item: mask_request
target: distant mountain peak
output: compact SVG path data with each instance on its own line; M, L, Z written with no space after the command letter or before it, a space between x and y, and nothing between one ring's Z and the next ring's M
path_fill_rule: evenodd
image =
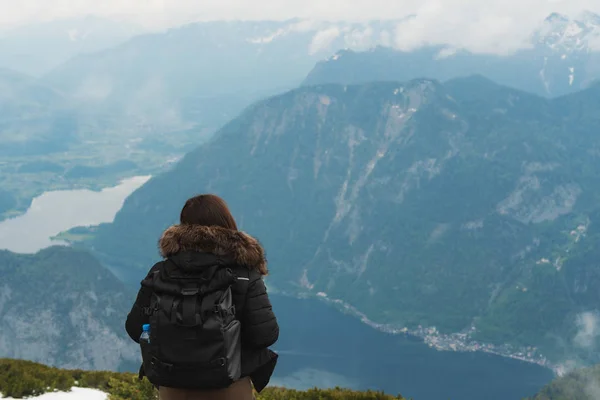
M534 35L534 40L538 43L548 46L552 50L561 52L590 51L596 50L595 43L600 42L600 16L589 11L585 11L576 18L571 18L565 15L557 13L553 13L547 17L542 25Z
M545 22L554 23L562 23L567 22L570 20L569 19L566 15L555 12L549 15L545 20Z
M579 19L583 22L590 24L596 25L600 25L600 15L599 15L588 10L584 10L579 16L578 19Z

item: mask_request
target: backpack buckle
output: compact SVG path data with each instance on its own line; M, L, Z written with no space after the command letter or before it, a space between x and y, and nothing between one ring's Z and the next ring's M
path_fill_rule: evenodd
M184 296L193 296L198 294L199 293L199 289L197 288L184 288L182 289L181 290L181 294Z

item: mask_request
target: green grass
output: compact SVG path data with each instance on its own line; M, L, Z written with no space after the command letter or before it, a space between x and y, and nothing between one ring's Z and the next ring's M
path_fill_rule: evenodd
M66 370L50 367L33 362L20 360L0 359L0 392L5 396L20 398L34 396L53 391L67 391L74 387L81 387L98 389L108 393L110 400L158 400L157 390L145 379L140 381L136 374L101 371ZM335 400L339 399L362 400L405 400L401 395L394 396L372 391L360 392L339 388L322 390L318 389L312 389L305 391L298 391L275 387L265 389L262 393L256 395L257 400Z

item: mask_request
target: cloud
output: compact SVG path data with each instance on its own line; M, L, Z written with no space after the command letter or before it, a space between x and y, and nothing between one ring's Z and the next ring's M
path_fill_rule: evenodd
M336 27L333 27L317 32L313 38L310 45L309 50L310 55L315 54L322 50L327 49L340 34L340 29Z
M346 47L347 47L359 50L365 50L371 47L377 43L381 43L385 41L385 38L379 38L379 41L375 40L373 36L374 34L372 27L367 27L364 29L355 29L345 35L345 43Z
M530 34L546 16L553 12L558 12L573 16L587 9L600 14L600 1L595 0L397 0L392 2L386 0L201 0L20 0L0 0L0 27L4 27L59 18L69 18L91 14L129 21L153 29L160 29L199 20L251 20L303 18L336 21L340 20L357 21L376 19L401 19L411 15L418 15L401 24L393 37L389 39L402 49L410 49L426 44L446 44L479 52L507 53L526 46ZM318 48L336 33L332 30L315 37L314 48Z
M392 19L405 17L418 11L426 13L430 21L445 25L449 23L470 22L473 17L487 16L487 23L491 19L501 21L508 19L518 21L538 20L552 11L571 13L588 9L596 12L600 12L600 3L596 0L459 0L399 0L392 2L388 0L247 0L116 0L23 0L19 1L7 0L0 0L1 13L0 18L0 25L30 22L58 18L65 18L90 14L109 16L118 15L150 24L176 25L186 20L195 19L204 20L227 19L288 19L294 17L339 20ZM495 22L485 28L495 29Z
M574 339L574 344L578 347L587 350L595 349L598 338L600 338L600 313L596 312L585 312L577 315L576 323L578 331Z
M583 1L513 0L472 2L463 0L433 0L424 2L415 12L415 16L402 22L398 27L396 34L396 46L406 51L425 45L433 45L448 44L480 53L506 54L529 46L529 40L533 31L539 27L544 18L554 12L560 12L576 18L586 9L598 9L600 4Z

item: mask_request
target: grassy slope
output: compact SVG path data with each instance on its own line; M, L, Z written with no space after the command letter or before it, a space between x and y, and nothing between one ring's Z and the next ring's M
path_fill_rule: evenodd
M147 379L140 382L135 374L101 371L63 370L28 361L4 359L0 359L0 393L6 396L21 398L55 390L66 391L75 386L99 389L110 394L109 400L145 400L158 399L157 393ZM395 397L378 392L357 392L339 388L325 390L313 389L306 391L298 391L281 388L268 388L257 396L257 400L277 400L281 399L294 400L316 399L325 400L331 399L378 400L405 400L400 396Z

